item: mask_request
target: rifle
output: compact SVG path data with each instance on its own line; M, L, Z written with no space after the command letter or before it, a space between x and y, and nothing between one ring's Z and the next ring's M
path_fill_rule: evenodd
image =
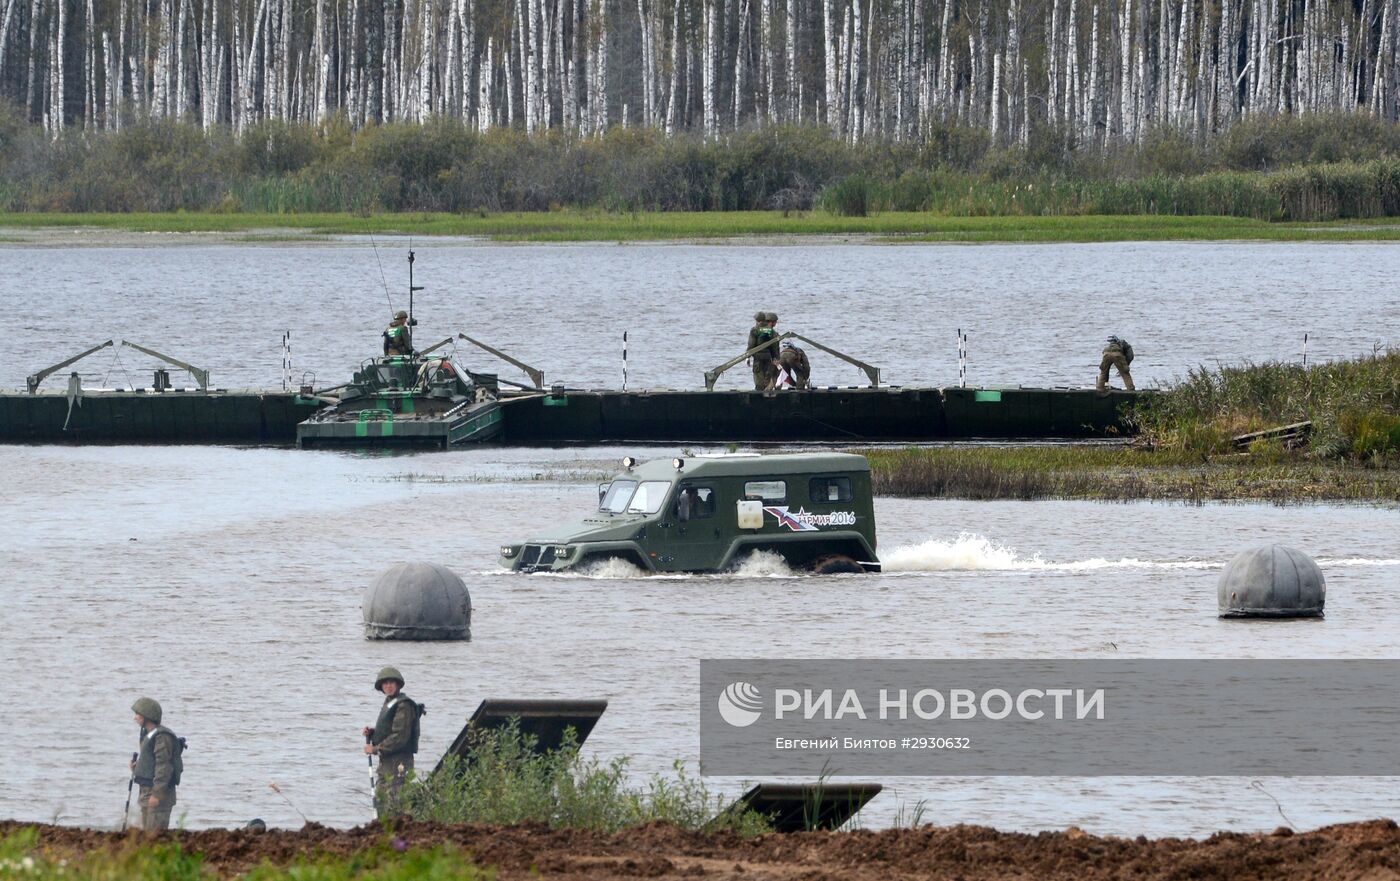
M129 814L132 789L135 780L134 773L134 764L129 778L126 802L121 828L121 832L125 832L127 828L129 820ZM132 758L133 764L138 758L138 754L133 751Z

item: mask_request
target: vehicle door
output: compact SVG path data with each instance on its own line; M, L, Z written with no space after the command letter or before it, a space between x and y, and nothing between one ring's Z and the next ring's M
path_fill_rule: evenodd
M665 561L658 557L658 564L661 568L683 570L713 569L719 562L722 550L721 543L720 509L717 487L713 482L700 480L680 482L668 503L658 531L663 536Z

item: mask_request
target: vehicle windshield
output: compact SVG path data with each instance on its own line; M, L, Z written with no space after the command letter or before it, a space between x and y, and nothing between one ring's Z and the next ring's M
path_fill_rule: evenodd
M599 504L599 510L611 513L621 513L627 508L627 504L631 497L637 485L637 481L627 480L613 480Z
M671 486L671 481L646 481L641 483L626 509L628 513L654 514L660 510Z

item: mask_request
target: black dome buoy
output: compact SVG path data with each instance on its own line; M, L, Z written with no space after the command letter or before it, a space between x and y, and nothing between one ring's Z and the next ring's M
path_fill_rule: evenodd
M1323 617L1325 601L1325 580L1319 567L1308 555L1294 548L1279 544L1270 544L1246 550L1235 557L1226 565L1218 584L1219 616L1223 618L1278 618Z
M416 562L396 564L377 577L365 593L362 608L366 639L429 640L470 640L471 604L469 593L462 579L446 567L438 564Z

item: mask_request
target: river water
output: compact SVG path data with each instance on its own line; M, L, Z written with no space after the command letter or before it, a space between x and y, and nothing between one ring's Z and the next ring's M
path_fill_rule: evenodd
M358 730L375 716L374 670L391 663L406 672L409 693L428 704L422 755L431 763L483 697L607 697L611 706L586 747L597 757L630 756L639 778L697 758L700 657L1396 657L1400 617L1400 511L1393 507L967 502L877 499L881 552L893 571L874 577L804 578L755 564L723 577L516 576L495 568L496 547L593 506L593 481L624 454L671 457L675 448L487 449L397 456L211 447L0 447L0 665L11 685L11 758L0 780L0 817L112 826L119 822L134 732L128 707L138 693L160 698L170 725L191 741L177 815L189 827L236 824L258 815L277 825L356 824L372 816ZM946 382L955 374L952 329L971 328L974 382L1079 383L1091 379L1099 338L1114 330L1139 345L1138 376L1163 380L1199 361L1291 356L1308 329L1316 357L1354 355L1400 313L1393 285L1400 249L1386 246L1175 245L910 247L842 246L492 246L434 243L420 248L425 318L506 346L578 384L614 385L621 368L613 339L631 330L633 384L693 386L701 369L732 351L756 305L805 318L788 322L889 366L892 380ZM280 378L280 333L292 327L298 364L338 378L374 347L385 308L373 257L359 244L0 250L0 291L17 331L0 337L0 385L12 385L54 354L123 334L211 367L220 385L271 385ZM1282 822L1272 796L1299 827L1397 813L1395 778L1234 778L897 779L862 815L866 826L886 825L925 801L924 820L1032 830L1077 824L1096 833L1200 835L1219 829L1270 829ZM475 602L474 639L452 645L368 642L361 632L362 590L391 562L440 561L465 576ZM1238 550L1268 540L1292 542L1320 560L1330 588L1326 620L1241 626L1214 617L1217 570ZM716 790L734 794L743 781L713 780ZM128 352L123 368L148 369Z
M1073 386L1092 383L1105 337L1114 333L1135 343L1134 377L1144 385L1170 379L1197 365L1300 357L1307 332L1310 358L1351 357L1395 339L1400 310L1400 248L1390 244L1231 244L1129 243L1078 245L889 246L885 245L489 245L450 240L417 241L419 346L464 332L544 370L550 380L581 387L618 387L622 378L622 333L627 332L630 387L702 388L703 372L741 351L755 309L779 312L780 324L880 367L890 384L952 385L958 376L956 333L968 334L968 384ZM313 371L322 385L340 384L363 358L377 352L390 307L406 308L406 240L377 238L323 244L17 248L0 245L0 289L11 331L0 336L0 387L21 387L27 374L109 338L132 340L209 370L220 387L281 385L283 333L291 331L294 372ZM87 385L150 385L152 360L127 349L118 363L106 351L80 364ZM863 384L857 369L811 349L815 384ZM475 349L467 364L480 371L496 367ZM742 371L732 371L720 385L742 387ZM506 378L524 378L501 364Z

